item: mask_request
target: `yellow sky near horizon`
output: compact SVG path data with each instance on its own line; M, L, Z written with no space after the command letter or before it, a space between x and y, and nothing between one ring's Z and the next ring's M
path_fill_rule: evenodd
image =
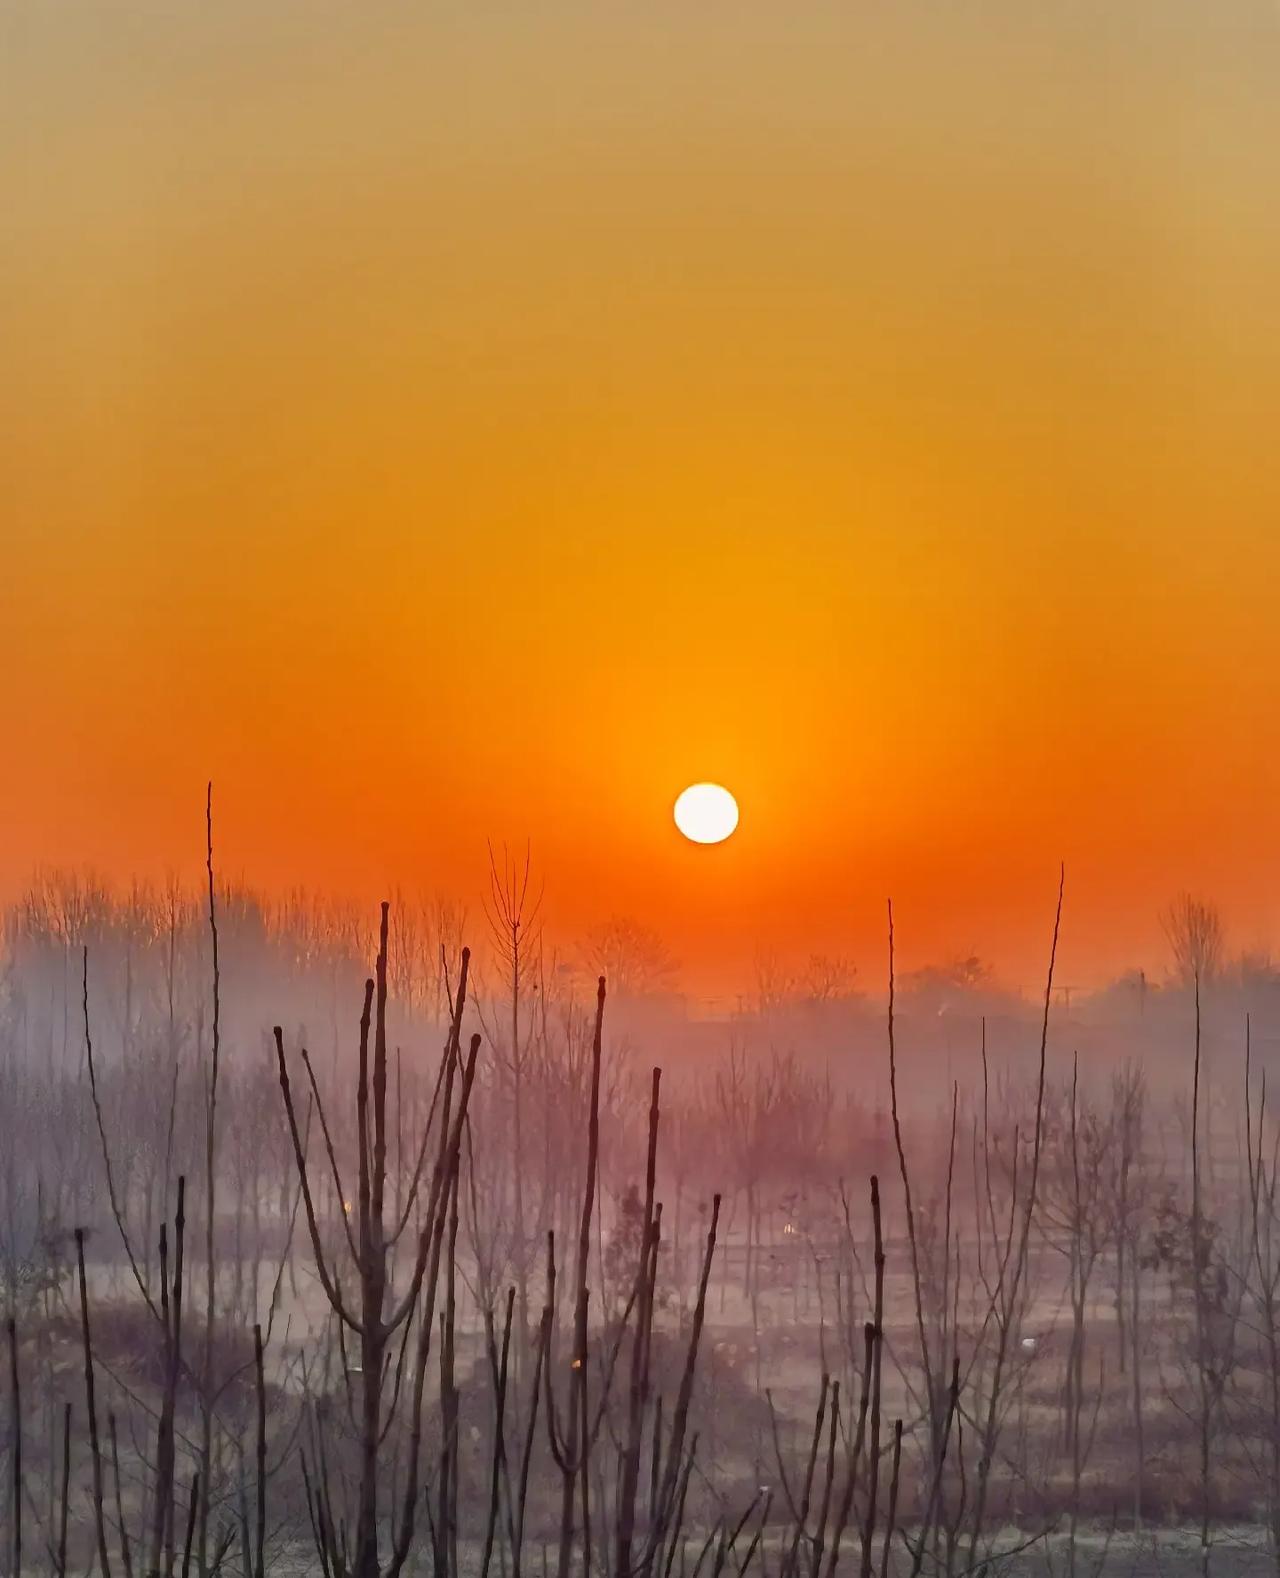
M1237 946L1280 945L1270 874L1280 853L1276 724L1280 365L1280 11L1271 3L712 4L337 4L332 0L34 7L0 3L0 740L0 892L41 862L89 862L110 874L198 864L205 778L216 779L225 868L257 882L378 893L392 880L479 894L486 836L535 842L556 923L571 932L616 909L664 930L693 982L727 981L759 944L853 953L876 974L889 892L915 959L977 948L1014 981L1034 980L1044 955L1059 856L1069 863L1067 975L1086 980L1159 955L1158 908L1184 886L1218 896ZM719 851L686 847L669 826L674 794L700 777L725 781L742 801L741 833Z

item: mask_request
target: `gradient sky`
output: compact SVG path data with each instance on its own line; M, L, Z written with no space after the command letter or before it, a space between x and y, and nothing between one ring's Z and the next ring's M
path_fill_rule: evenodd
M110 874L198 869L205 777L216 779L224 870L270 886L300 882L375 898L390 879L479 895L486 835L535 843L554 924L567 935L616 910L662 929L696 986L726 983L760 945L850 952L879 979L885 895L895 895L906 964L977 948L1014 984L1040 974L1060 856L1068 865L1067 981L1161 959L1157 910L1183 887L1218 898L1236 946L1280 945L1277 682L1280 672L1280 8L1271 0L996 0L992 3L512 3L2 0L0 31L0 891L12 891L37 863L90 863ZM741 832L718 851L685 846L669 823L674 794L700 777L725 781L742 803Z

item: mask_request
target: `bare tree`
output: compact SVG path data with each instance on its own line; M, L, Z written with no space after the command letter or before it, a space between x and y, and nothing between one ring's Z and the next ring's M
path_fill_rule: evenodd
M540 1014L525 1013L527 999L536 988L541 968L541 911L544 888L532 889L532 852L526 844L523 860L514 859L504 845L501 867L490 844L490 890L484 907L500 973L508 993L505 1034L497 1022L486 1024L490 1040L510 1082L512 1135L513 1241L518 1294L518 1339L516 1351L516 1383L523 1378L523 1357L529 1331L529 1282L528 1227L525 1196L525 1086L534 1050L534 1041ZM545 1014L545 993L538 1007Z
M481 1038L474 1034L465 1060L460 1045L469 957L464 949L450 1027L438 1077L439 1102L422 1131L407 1197L394 1225L387 1224L386 1195L388 1129L386 1028L388 905L383 905L375 979L366 981L360 1027L356 1108L358 1164L355 1232L344 1214L344 1234L357 1284L355 1295L345 1290L342 1270L325 1246L280 1027L274 1029L277 1069L319 1280L339 1325L358 1340L360 1352L359 1465L354 1544L347 1546L345 1518L333 1516L330 1490L322 1470L316 1492L323 1504L316 1519L321 1566L338 1578L381 1578L380 1526L387 1513L388 1475L382 1447L400 1389L402 1360L391 1365L392 1345L399 1331L405 1346L415 1317L419 1337L409 1377L409 1438L386 1578L395 1578L409 1558L423 1492L420 1469L424 1383L435 1327L435 1311L447 1222L453 1221L447 1253L451 1258L456 1231L456 1191L463 1133ZM424 1183L424 1170L433 1127L437 1130L435 1153L407 1284L397 1291L390 1278L390 1254L410 1223ZM329 1164L340 1199L346 1199L306 1050L300 1053L321 1118ZM443 1322L447 1333L454 1315L451 1303ZM372 1019L372 1069L369 1055Z
M1175 978L1183 985L1208 984L1218 975L1221 966L1224 943L1224 928L1219 910L1211 902L1190 893L1183 893L1168 905L1161 918L1162 928L1172 955Z
M611 994L616 998L638 997L660 991L668 986L678 965L656 932L630 917L615 915L591 930L584 939L581 950L584 962L593 975L604 975L609 982Z

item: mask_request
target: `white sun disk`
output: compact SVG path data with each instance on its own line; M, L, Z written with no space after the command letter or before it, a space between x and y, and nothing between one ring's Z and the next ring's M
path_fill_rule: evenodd
M731 792L717 784L704 782L691 785L680 794L674 805L674 820L679 831L692 842L707 845L723 842L735 831L739 820L738 806Z

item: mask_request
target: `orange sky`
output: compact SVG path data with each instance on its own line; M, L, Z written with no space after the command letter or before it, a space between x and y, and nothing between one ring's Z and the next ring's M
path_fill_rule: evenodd
M375 897L391 878L478 895L486 835L535 841L554 924L567 935L616 910L663 929L695 985L727 982L759 945L849 951L879 979L884 896L897 899L906 963L977 948L1015 983L1040 974L1059 856L1068 862L1067 980L1161 958L1155 912L1183 886L1217 897L1236 945L1280 944L1277 682L1280 578L1280 12L1271 0L995 0L984 3L503 4L309 0L4 3L0 13L0 741L0 892L43 862L90 862L110 874L198 866L205 777L216 779L224 869L268 885L302 882ZM675 792L699 777L725 781L742 801L741 833L718 851L683 845L668 821Z

